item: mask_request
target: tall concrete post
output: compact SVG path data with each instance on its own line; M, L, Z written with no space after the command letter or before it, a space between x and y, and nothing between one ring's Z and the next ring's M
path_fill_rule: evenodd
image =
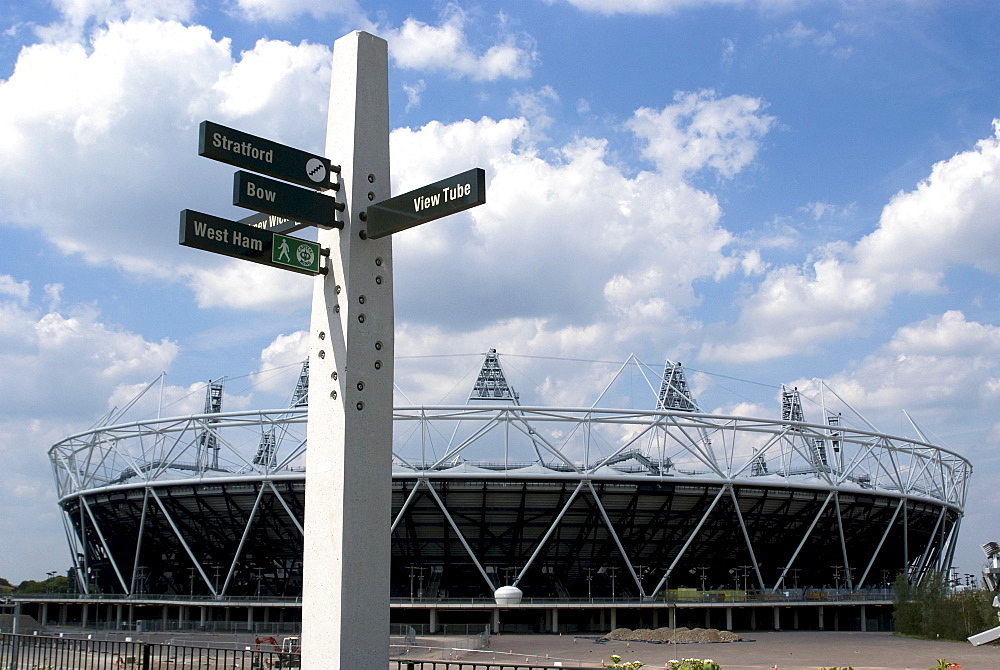
M393 327L391 236L376 240L363 239L365 207L390 196L388 131L388 62L386 41L364 32L354 32L335 41L325 156L341 166L340 191L328 193L345 204L343 229L319 230L320 246L331 249L328 274L315 278L309 341L310 389L308 410L304 555L302 670L326 670L388 667L392 400L394 334Z

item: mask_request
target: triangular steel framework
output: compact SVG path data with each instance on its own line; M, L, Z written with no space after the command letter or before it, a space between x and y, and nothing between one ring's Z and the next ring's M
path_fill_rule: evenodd
M500 362L496 349L490 349L486 355L476 381L468 399L470 401L509 401L519 405L519 396L508 383Z
M216 433L210 429L203 432L200 441L200 449L199 464L206 469L219 469L219 447ZM204 414L218 414L222 412L225 377L207 383Z
M300 372L289 406L291 408L305 407L308 406L309 380L309 361L307 358L303 363Z
M686 379L681 363L667 361L665 364L656 407L657 410L669 409L694 412L699 411L697 404L694 400Z

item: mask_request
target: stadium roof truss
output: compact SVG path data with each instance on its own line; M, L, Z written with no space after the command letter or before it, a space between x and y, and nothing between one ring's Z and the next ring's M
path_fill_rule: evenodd
M775 591L799 569L816 574L834 569L850 590L871 584L888 565L908 570L913 578L951 565L972 466L959 455L926 442L845 426L699 412L684 384L679 395L661 387L657 411L520 406L513 392L506 403L394 408L393 496L394 586L416 565L433 568L426 588L431 591L448 565L462 563L477 593L506 583L529 585L546 574L556 595L579 595L602 566L622 575L618 588L646 599L698 569L711 560L716 584L742 572L743 584ZM228 595L293 594L300 578L306 411L302 406L268 411L220 412L107 426L66 438L49 450L68 536L83 587L137 594L153 590ZM885 559L886 543L903 546L902 556ZM151 575L154 555L174 568ZM863 543L851 539L861 527L868 532Z

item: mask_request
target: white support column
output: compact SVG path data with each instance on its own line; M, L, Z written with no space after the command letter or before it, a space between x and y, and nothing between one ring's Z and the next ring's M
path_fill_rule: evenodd
M860 607L861 625L861 632L867 632L866 607L863 603Z
M676 607L671 607L669 611L668 620L669 618L669 626L672 630L676 628Z
M254 606L247 606L247 632L253 632L254 622Z
M555 633L559 633L559 612L558 608L552 608L551 623L551 632Z
M818 608L818 627L820 631L824 631L824 608L821 604Z
M733 607L726 607L726 630L731 631L733 630Z
M500 634L500 609L495 607L492 611L492 634Z
M705 611L705 623L704 627L707 629L711 629L711 613L712 609L706 606Z
M775 631L781 630L780 617L780 607L773 607L773 627Z
M617 612L616 608L610 608L610 624L611 630L617 629Z
M433 634L437 633L438 623L438 614L437 609L432 607L429 612L429 633Z
M204 630L206 623L207 607L203 605L204 606L200 606L200 627Z
M318 230L318 242L329 250L328 274L315 277L309 342L310 390L307 435L307 480L304 531L303 638L302 670L328 670L332 668L388 667L393 349L392 257L390 236L375 241L361 238L366 225L361 216L369 204L390 197L388 130L388 69L387 42L370 34L356 31L335 41L325 155L341 167L339 192L329 194L346 204L343 229ZM432 612L432 628L436 627L436 612Z

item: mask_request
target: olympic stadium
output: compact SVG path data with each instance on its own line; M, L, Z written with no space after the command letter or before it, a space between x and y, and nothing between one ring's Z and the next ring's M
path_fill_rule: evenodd
M499 353L484 354L465 404L394 407L392 518L385 520L392 537L391 595L395 620L406 620L417 609L453 603L489 607L499 586L516 586L524 595L523 603L612 604L641 613L642 608L690 604L867 601L888 604L884 587L902 572L915 581L930 571L951 567L972 468L966 459L925 439L914 423L919 439L887 435L841 407L811 406L808 421L799 389L783 387L775 395L773 418L702 411L680 363L669 362L647 375L648 409L524 405L506 378ZM288 408L223 412L223 383L208 384L204 413L107 425L63 439L49 450L79 590L84 597L118 597L152 602L183 598L216 602L233 600L294 604L301 597L308 365L303 366Z

